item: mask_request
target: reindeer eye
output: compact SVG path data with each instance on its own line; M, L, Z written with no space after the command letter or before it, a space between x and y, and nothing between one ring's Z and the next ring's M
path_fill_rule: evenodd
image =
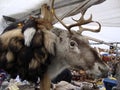
M74 42L70 42L71 47L72 46L75 46L75 43Z
M70 46L72 47L76 46L76 42L72 40L71 39Z

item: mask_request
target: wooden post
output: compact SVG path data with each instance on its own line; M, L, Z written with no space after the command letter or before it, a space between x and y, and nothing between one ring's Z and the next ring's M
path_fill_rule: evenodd
M47 73L46 73L42 76L44 77L40 79L40 90L50 90L50 82L51 82Z

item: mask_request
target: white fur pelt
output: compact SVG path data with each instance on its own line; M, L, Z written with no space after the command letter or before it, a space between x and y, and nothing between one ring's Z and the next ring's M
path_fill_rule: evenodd
M78 87L71 84L67 82L63 81L59 82L58 84L54 84L53 86L53 90L81 90L81 87Z
M73 81L74 84L66 82L67 81L60 81L59 83L55 84L53 84L53 89L51 90L97 90L93 88L93 84L88 82L79 82Z

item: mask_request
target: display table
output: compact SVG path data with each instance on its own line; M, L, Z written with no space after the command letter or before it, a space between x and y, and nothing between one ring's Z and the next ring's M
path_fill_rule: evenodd
M118 82L116 82L118 81L113 79L107 78L106 77L103 81L104 85L106 89L107 90L112 90L112 87L116 86Z

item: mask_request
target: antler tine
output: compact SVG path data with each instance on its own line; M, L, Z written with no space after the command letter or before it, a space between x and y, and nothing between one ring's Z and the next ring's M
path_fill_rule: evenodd
M92 20L92 13L89 18L90 19L85 20L84 17L84 15L86 11L82 13L82 15L79 20L76 20L72 18L73 20L77 22L78 23L68 26L71 28L75 26L79 26L79 31L78 31L80 34L84 31L99 32L100 32L101 28L101 24L99 22L93 21ZM88 24L89 23L97 23L99 25L98 29L96 29L84 28L80 25L83 25Z
M92 14L89 19L85 20L84 18L84 14L83 13L79 20L76 20L72 18L73 20L77 22L77 23L70 25L69 28L76 27L74 26L79 26L90 23L91 21L92 23Z
M55 13L54 5L54 1L56 0L52 0L52 4L51 9L52 7L52 12L56 19L68 30L71 35L72 33L71 28L77 26L79 26L79 30L80 28L79 32L80 34L84 31L98 32L100 32L101 26L102 25L98 22L94 21L92 21L92 13L89 19L85 20L84 17L85 14L87 10L86 10L80 14L82 14L82 15L79 20L76 20L72 18L73 20L77 22L77 23L67 26L63 23L61 19L59 19ZM99 26L99 28L97 29L84 28L80 25L84 25L89 23L93 23L93 22L98 24Z
M96 29L84 28L81 26L79 26L79 30L77 31L81 34L83 31L87 31L96 32L100 32L101 28L101 24L100 23L96 21L92 21L93 23L97 23L99 25L98 29Z
M52 12L56 19L68 30L71 35L72 33L70 29L72 29L68 27L70 26L67 26L63 23L61 19L59 19L55 13L54 5L54 1L56 0L52 0L52 4L51 9L52 7Z

